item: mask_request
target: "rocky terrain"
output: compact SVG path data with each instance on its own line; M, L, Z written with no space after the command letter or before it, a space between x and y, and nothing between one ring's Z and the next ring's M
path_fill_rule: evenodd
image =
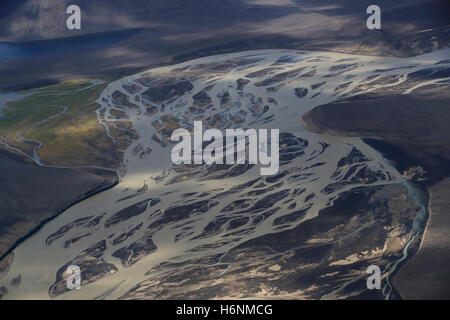
M403 0L399 1L381 0L376 3L382 8L382 30L370 30L366 29L367 7L373 3L367 0L357 1L315 0L192 0L188 2L180 0L161 1L157 0L107 0L87 1L51 0L31 1L19 0L12 3L4 1L0 5L0 37L1 45L11 45L16 52L33 47L33 56L28 59L9 58L0 62L0 73L9 77L0 77L0 90L4 91L28 88L78 77L99 78L105 80L111 80L156 66L167 65L216 54L259 49L284 49L328 51L399 57L414 56L449 46L449 3L445 0ZM82 11L82 29L75 31L66 29L66 9L69 4L78 4ZM107 45L98 47L91 42L93 36L96 43L111 42Z

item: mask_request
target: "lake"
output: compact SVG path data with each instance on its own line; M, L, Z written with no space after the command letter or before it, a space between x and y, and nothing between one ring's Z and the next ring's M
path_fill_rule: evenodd
M113 45L130 37L140 30L138 29L129 29L127 30L115 31L76 36L46 40L22 42L12 43L14 42L0 42L0 61L3 62L11 60L35 58L45 56L59 55L66 54L88 49L96 49L108 47Z

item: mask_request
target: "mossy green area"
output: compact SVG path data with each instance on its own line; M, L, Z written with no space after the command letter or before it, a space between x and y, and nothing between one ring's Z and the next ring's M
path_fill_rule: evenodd
M64 81L57 84L46 86L39 88L30 89L21 91L19 93L43 92L52 92L71 91L80 90L88 87L91 85L91 81L83 79L78 79L80 80L76 80Z
M95 110L100 107L96 102L100 94L106 87L108 83L98 83L85 80L77 80L75 81L67 81L54 85L36 89L24 91L19 93L32 94L19 100L7 103L2 110L3 116L0 120L0 136L4 142L32 156L34 150L40 142L42 146L37 152L43 163L64 166L77 166L86 165L101 166L109 168L118 168L121 157L111 138L107 136L105 128L98 122ZM9 149L2 144L2 148Z

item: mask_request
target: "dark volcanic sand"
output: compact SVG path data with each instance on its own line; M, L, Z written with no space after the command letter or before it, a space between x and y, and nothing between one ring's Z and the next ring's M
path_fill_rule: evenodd
M450 204L449 200L450 184L449 180L450 172L450 89L448 85L438 86L428 86L418 89L407 95L398 93L379 95L362 95L343 101L317 107L303 116L303 123L307 129L313 132L335 135L369 137L363 140L393 161L400 172L404 172L413 167L422 167L425 173L410 177L412 181L430 189L429 218L420 249L395 276L394 285L405 299L450 299L450 244L448 235L450 231Z
M436 184L430 188L430 202L429 206L430 216L419 251L401 270L394 280L394 283L401 295L406 299L450 299L450 239L449 235L450 223L450 177Z
M108 172L100 171L76 170L41 167L19 156L0 150L0 195L0 235L0 258L4 258L5 253L9 252L13 246L38 229L44 222L58 214L74 203L116 184L116 176Z

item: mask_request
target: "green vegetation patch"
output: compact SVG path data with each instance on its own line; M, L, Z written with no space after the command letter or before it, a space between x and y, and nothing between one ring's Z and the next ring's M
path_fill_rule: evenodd
M18 148L31 156L39 141L43 145L37 152L43 163L68 166L75 165L93 165L111 168L117 168L121 160L121 155L110 138L106 134L104 127L99 124L95 111L100 106L95 102L108 83L97 83L86 80L78 80L76 81L66 81L59 84L31 90L25 93L35 92L33 94L16 101L7 103L2 110L4 117L0 119L0 135L5 142Z

